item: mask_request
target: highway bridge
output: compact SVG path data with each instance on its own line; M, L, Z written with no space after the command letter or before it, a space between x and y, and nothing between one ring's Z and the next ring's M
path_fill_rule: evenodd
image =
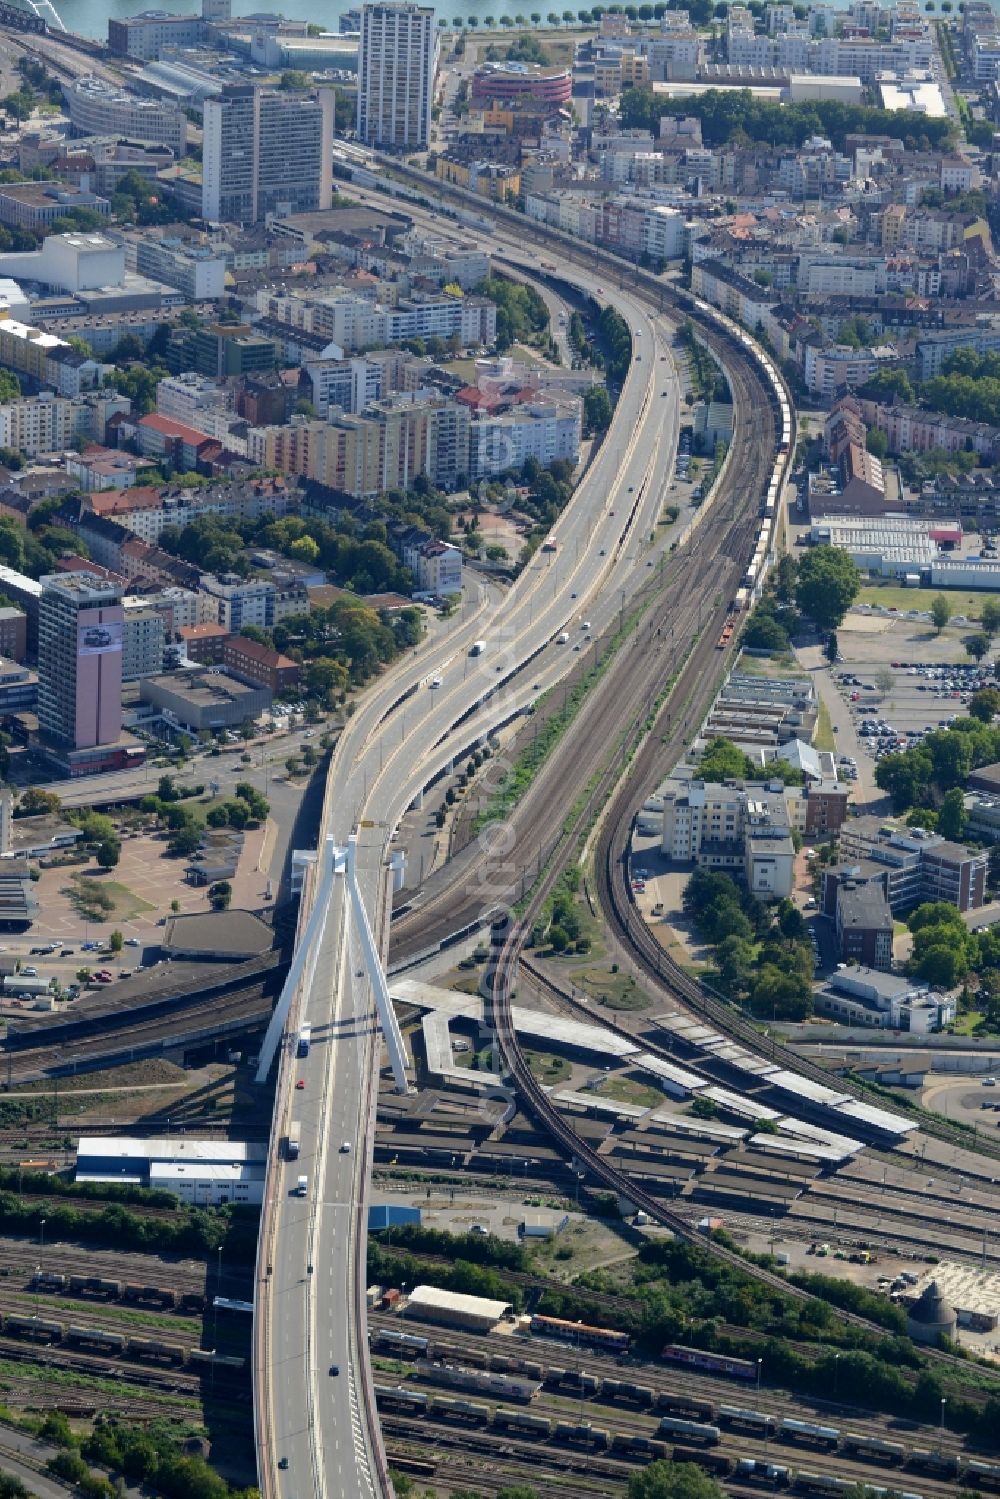
M286 997L290 1008L280 1053L268 1186L262 1223L255 1317L255 1417L259 1480L264 1496L385 1495L390 1489L372 1395L364 1338L365 1207L380 1042L362 947L348 917L344 875L331 874L331 846L342 848L357 831L357 879L381 951L386 947L387 862L397 821L435 773L557 681L575 658L557 638L590 620L595 634L612 627L632 595L646 582L647 547L666 502L678 426L678 387L670 350L673 328L648 310L645 297L613 286L597 255L598 269L566 269L582 290L617 307L634 332L634 356L609 433L556 529L556 551L538 553L499 607L496 592L483 582L447 635L421 645L366 695L338 745L331 765L318 846L302 900L301 940L317 905L321 906ZM493 859L490 888L473 892L487 912L510 901L517 858ZM498 230L496 252L513 261L525 255L525 233ZM299 1155L288 1160L283 1145L293 1121L299 1124ZM303 1023L312 1031L308 1056L296 1057L296 1037ZM701 609L687 612L677 636L698 632ZM488 642L482 657L467 654L477 638Z

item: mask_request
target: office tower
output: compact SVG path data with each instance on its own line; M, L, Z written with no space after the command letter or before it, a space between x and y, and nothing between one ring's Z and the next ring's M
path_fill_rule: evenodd
M332 197L332 149L335 100L331 90L320 90L316 97L266 90L250 85L226 85L218 96L205 100L204 111L202 216L211 221L248 224L260 221L270 213L284 214L329 208Z
M429 145L433 89L437 63L439 41L433 8L407 3L383 3L379 0L363 6L358 68L357 132L359 139L377 148L424 149Z
M39 603L38 646L38 714L41 733L63 750L79 750L117 743L121 736L123 610L121 589L86 572L47 575L41 579L42 591Z

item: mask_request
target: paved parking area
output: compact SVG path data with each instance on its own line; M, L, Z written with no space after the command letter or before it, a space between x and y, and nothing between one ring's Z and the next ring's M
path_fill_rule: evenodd
M969 629L954 620L940 635L921 617L853 610L837 633L842 662L830 673L812 648L799 652L801 660L813 670L818 693L826 699L836 731L837 753L857 756L859 769L855 800L858 806L879 796L874 787L874 768L881 756L918 743L925 734L946 727L952 719L966 715L969 697L980 686L998 684L990 658L976 666L963 648Z

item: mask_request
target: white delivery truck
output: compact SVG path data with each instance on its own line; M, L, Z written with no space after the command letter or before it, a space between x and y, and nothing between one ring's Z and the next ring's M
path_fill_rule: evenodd
M307 1175L301 1175L297 1178L296 1193L301 1197L306 1197L308 1189L308 1179Z

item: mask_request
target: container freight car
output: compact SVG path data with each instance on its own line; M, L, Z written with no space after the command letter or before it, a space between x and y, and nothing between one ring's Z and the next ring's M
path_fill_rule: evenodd
M63 1290L67 1284L67 1279L63 1274L46 1271L36 1270L31 1279L31 1284L35 1289L55 1292Z
M653 1392L650 1387L635 1384L629 1381L620 1381L604 1378L601 1390L601 1398L607 1401L621 1401L630 1403L638 1407L649 1407L653 1401Z
M530 1403L541 1387L539 1383L534 1383L508 1375L483 1370L462 1368L458 1366L433 1363L421 1370L422 1378L428 1382L523 1403Z
M721 1440L721 1432L718 1426L688 1420L672 1416L666 1416L661 1419L657 1431L658 1436L677 1437L701 1443L706 1446L716 1446Z
M498 1430L507 1430L524 1435L536 1437L543 1440L548 1438L551 1432L551 1419L523 1411L506 1409L498 1406L494 1414L493 1427Z
M378 1406L390 1409L399 1409L411 1413L424 1413L428 1406L428 1396L424 1392L409 1390L402 1386L387 1386L375 1383L374 1390Z
M962 1475L963 1485L990 1491L1000 1491L1000 1466L991 1464L978 1460L968 1460Z
M799 1471L794 1480L794 1488L799 1492L822 1497L827 1496L854 1495L859 1485L853 1480ZM873 1499L905 1499L924 1499L920 1494L867 1483L863 1485L866 1495Z
M432 1403L434 1415L441 1419L451 1419L463 1421L473 1424L487 1424L490 1412L488 1405L484 1403L451 1398L446 1396L434 1395Z
M706 1372L751 1382L757 1379L757 1366L755 1362L676 1344L667 1344L661 1351L661 1358Z
M118 1280L74 1275L69 1278L69 1290L73 1295L100 1298L107 1300L117 1300L121 1298L123 1289L122 1282Z
M427 1338L387 1329L376 1329L372 1335L372 1346L379 1349L389 1350L402 1356L415 1357L423 1357L428 1355L428 1342Z
M171 1289L153 1286L144 1286L134 1283L126 1283L122 1289L122 1300L156 1305L163 1308L175 1308L177 1301L177 1293Z
M587 1374L571 1369L564 1369L557 1367L550 1367L546 1375L545 1383L550 1385L559 1386L572 1390L584 1397L597 1395L603 1382L595 1376Z
M246 1361L243 1356L220 1354L213 1350L193 1349L188 1354L188 1363L198 1366L210 1366L226 1370L238 1371L245 1367Z
M681 1395L668 1392L659 1392L653 1405L656 1411L669 1413L698 1421L711 1421L715 1414L715 1407L711 1402L700 1400L692 1396Z
M910 1449L906 1460L908 1467L931 1476L945 1478L954 1478L958 1476L960 1467L958 1457L954 1455L922 1449Z
M531 1320L531 1330L533 1334L553 1337L583 1345L601 1348L615 1352L628 1353L630 1339L627 1333L536 1314Z

